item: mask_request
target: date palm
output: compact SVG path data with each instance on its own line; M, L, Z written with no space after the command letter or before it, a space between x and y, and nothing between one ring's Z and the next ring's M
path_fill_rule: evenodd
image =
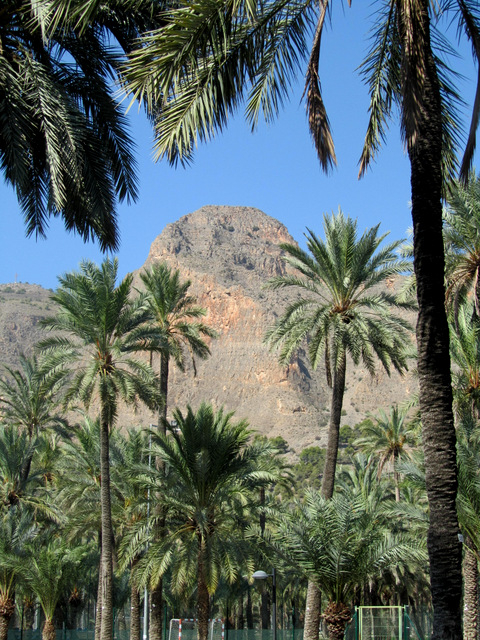
M42 640L56 640L56 631L54 621L55 610L61 598L72 591L79 573L81 563L86 555L86 547L77 547L73 546L60 536L49 531L47 540L40 535L30 548L31 561L23 567L23 576L25 581L37 598L39 602L45 617L42 633Z
M206 315L206 310L198 305L188 291L191 285L189 280L182 283L179 270L173 270L164 262L158 262L139 274L145 289L144 304L148 314L148 319L152 332L152 338L149 344L151 351L159 354L160 364L159 379L162 402L159 413L158 427L164 434L167 415L168 387L170 363L171 359L182 372L185 367L185 352L189 352L195 368L194 357L207 358L211 351L203 337L213 337L216 333L200 320ZM155 586L152 585L150 619L150 635L153 640L160 640L162 631L163 619L162 582Z
M49 218L61 216L67 230L77 232L84 240L97 239L102 250L118 248L119 238L116 218L117 200L135 200L137 196L136 164L133 155L134 146L113 80L118 76L118 64L141 30L152 28L155 24L154 0L129 5L119 2L105 2L88 12L88 18L80 25L74 14L79 4L57 0L4 0L1 8L0 35L0 164L5 180L15 189L25 220L27 234L46 235ZM116 47L109 45L108 38L116 40Z
M68 426L66 419L59 412L62 372L49 370L42 366L35 354L29 358L20 355L20 368L16 369L5 366L8 378L0 380L0 412L4 422L18 429L26 431L29 440L32 441L42 431L46 429L52 429L64 434ZM30 472L31 458L23 468L25 479Z
M27 432L19 432L16 427L0 425L0 517L15 507L18 511L30 513L31 517L40 516L55 520L59 518L57 510L49 503L44 487L44 470L37 465L31 470L32 461L39 443L39 438L29 439ZM28 466L29 472L24 471Z
M181 281L179 270L174 270L164 262L157 262L148 269L140 273L145 292L144 304L148 314L148 320L152 328L152 340L150 344L153 351L158 351L160 358L160 390L163 400L162 409L159 417L160 427L167 415L167 405L169 370L171 359L182 372L185 368L185 358L186 352L191 355L193 364L195 364L194 357L207 358L211 352L204 338L214 337L216 332L200 320L208 313L205 308L198 305L195 299L189 292L191 280Z
M378 414L370 417L370 421L366 423L362 430L362 435L356 442L357 446L367 454L374 456L378 464L378 477L380 477L385 466L391 464L393 468L396 503L400 501L400 478L398 468L398 463L401 459L409 456L411 447L416 443L415 430L408 421L409 407L401 407L393 405L388 415L384 410L379 410Z
M325 241L320 239L310 230L307 237L308 252L295 245L282 244L286 262L293 270L270 281L269 286L276 288L292 288L299 291L300 297L289 305L281 317L267 333L266 340L272 347L280 350L280 361L288 364L294 352L306 339L310 363L315 370L320 362L325 362L327 380L332 388L332 395L326 459L321 493L328 499L333 495L340 425L348 356L357 364L361 361L372 376L378 361L389 374L391 367L402 373L407 369L407 349L410 339L408 322L391 312L398 304L394 295L385 290L375 289L389 278L402 272L404 265L402 260L397 259L395 252L401 241L380 247L386 235L378 236L378 226L368 230L358 237L356 222L339 211L337 215L324 216Z
M405 535L395 534L388 518L383 515L380 506L364 500L357 492L350 492L346 486L341 494L337 494L327 501L323 495L312 492L307 494L304 504L296 508L285 521L282 527L280 540L290 558L309 578L314 580L328 599L328 603L323 615L329 630L329 638L343 639L345 627L351 616L351 605L356 588L384 577L391 573L402 572L409 565L425 566L426 550Z
M245 421L233 422L233 415L214 410L210 405L202 404L196 412L189 407L184 415L178 408L173 413L177 426L167 437L157 432L152 435L152 453L166 465L167 473L152 467L150 471L150 486L154 489L162 487L159 497L165 513L165 535L151 543L137 567L138 575L154 586L169 568L173 591L182 592L197 587L198 640L207 640L210 597L215 591L222 575L228 583L239 579L240 567L252 573L252 547L245 541L245 530L259 509L258 496L260 487L272 483L278 475L265 460L265 447L258 443L249 444L250 432ZM266 444L266 450L271 452L271 448Z
M0 640L7 640L9 624L15 610L15 592L18 581L22 578L24 566L32 560L28 545L38 532L30 513L23 511L19 508L13 507L6 513L0 510Z
M101 538L102 594L101 640L111 640L113 619L112 601L113 577L112 555L113 551L113 533L111 509L109 449L109 435L117 416L119 399L134 405L141 398L153 409L156 403L157 380L150 367L133 356L144 345L143 332L145 317L144 311L131 300L132 275L128 275L117 285L118 262L107 259L99 266L89 261L82 261L79 272L71 272L59 278L60 286L51 297L57 306L57 314L44 320L44 326L56 333L39 344L53 368L65 368L70 375L65 396L67 402L81 402L88 408L94 398L98 398L100 406Z
M453 175L456 164L454 154L462 127L458 121L457 96L443 61L446 40L440 28L450 19L458 25L458 34L470 42L474 62L480 61L480 23L477 0L380 0L372 13L371 50L362 68L370 95L369 122L360 161L360 175L364 174L384 141L388 121L399 113L400 129L410 161L414 256L419 311L417 323L418 364L424 450L431 523L429 541L431 583L434 605L434 637L461 639L461 552L455 503L457 487L455 439L450 371L448 326L444 306L444 251L442 233L442 200L447 180ZM262 111L268 121L278 113L302 61L306 61L306 96L309 126L322 168L327 172L336 162L335 149L321 89L320 52L323 32L331 17L334 0L321 0L317 3L306 0L274 0L262 4L200 0L193 5L184 1L168 16L166 27L146 34L141 46L130 59L127 73L131 94L144 100L156 123L156 147L159 156L167 156L171 163L190 160L198 141L207 140L227 125L229 117L247 95L247 116L254 127ZM466 179L472 161L480 115L480 89L478 85L461 170L462 179Z
M394 296L386 292L372 292L372 288L402 271L405 264L394 255L401 241L378 249L385 236L378 236L378 225L357 238L357 222L339 212L335 215L324 217L325 242L309 231L307 238L308 253L294 245L280 245L286 253L286 261L296 272L292 275L280 276L270 282L272 287L293 287L301 291L301 297L289 306L278 322L267 332L267 340L271 346L280 348L280 362L288 363L294 351L308 338L308 353L314 370L324 358L328 385L332 387L331 405L326 457L321 492L327 499L333 496L338 451L339 433L346 376L347 356L351 357L355 365L361 360L373 376L376 356L388 373L392 366L402 373L406 368L406 346L408 342L408 324L400 318L389 313L397 303ZM320 595L314 583L310 581L308 585L306 627L308 637L316 635L319 622L320 608Z
M480 317L480 178L471 173L467 182L455 181L450 187L447 199L447 206L444 212L444 234L446 249L447 303L452 303L457 317L460 304L466 301L468 294L472 295L476 315Z

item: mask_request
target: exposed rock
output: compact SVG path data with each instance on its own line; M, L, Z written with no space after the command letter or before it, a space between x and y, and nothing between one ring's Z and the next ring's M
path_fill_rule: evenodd
M207 206L168 225L152 244L145 267L161 260L180 270L183 280L192 280L190 291L208 311L205 321L218 331L219 337L211 342L211 358L197 362L197 376L190 365L184 374L171 366L169 405L184 409L188 403L196 408L203 399L235 413L236 418L248 418L251 427L269 436L282 435L297 453L310 444L325 446L330 397L323 370L310 371L304 351L300 351L288 367L278 365L276 355L269 352L263 342L266 330L282 312L295 293L287 290L274 291L263 288L268 279L285 271L279 243L294 242L284 225L256 209L244 207ZM20 351L39 339L38 318L47 312L48 291L27 286L32 307L28 309L11 293L5 294L5 284L0 289L0 361L12 363ZM351 365L348 370L344 421L352 426L365 417L366 413L402 400L417 388L411 375L402 378L394 372L390 378L379 369L374 381L360 366L355 370ZM119 418L122 424L150 423L156 419L141 409L136 415L126 409ZM393 280L387 286L394 288L399 284ZM134 285L141 287L137 272Z

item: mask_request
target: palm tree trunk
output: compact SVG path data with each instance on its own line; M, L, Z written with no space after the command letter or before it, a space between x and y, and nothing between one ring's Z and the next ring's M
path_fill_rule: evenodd
M328 499L332 498L335 480L336 466L338 453L339 433L341 418L341 414L345 389L346 367L346 356L345 353L341 356L340 362L334 372L331 405L331 410L326 457L322 485L322 494Z
M318 640L321 615L321 593L319 587L312 581L310 579L308 583L305 609L304 632L304 640Z
M8 596L4 596L0 598L0 640L7 640L9 624L12 617L15 611L15 603L14 598Z
M464 579L464 614L463 619L464 629L463 640L477 640L478 616L478 579L479 575L477 558L475 553L471 547L472 543L468 537L464 549L463 569Z
M140 619L141 615L140 604L140 593L137 587L133 584L133 580L131 580L131 592L130 631L130 640L141 640L141 630ZM138 561L137 557L132 563L132 568L131 575L132 577L133 570Z
M197 636L198 640L208 640L209 601L209 595L205 577L205 573L203 552L203 548L201 545L198 554L198 568L197 591Z
M163 622L163 581L161 579L150 592L150 598L149 640L162 640ZM160 391L163 402L159 411L158 420L158 430L161 434L166 435L166 431L165 422L167 415L168 375L169 377L169 356L160 352ZM154 532L154 538L158 541L163 534L164 518L161 518L159 524ZM162 462L158 460L156 462L157 468L162 468Z
M398 503L400 502L400 476L397 470L399 455L395 449L393 458L394 476L395 498L395 502Z
M461 548L458 538L459 530L456 511L457 477L455 435L452 407L448 327L444 303L444 253L442 232L442 139L441 106L439 84L430 44L429 0L422 0L418 5L421 23L417 34L410 33L416 46L412 47L409 39L402 44L406 55L415 48L407 62L413 70L418 63L416 55L425 62L425 69L419 80L422 84L423 109L417 109L417 135L408 148L411 165L412 213L414 232L414 265L417 284L418 312L417 329L418 365L427 490L430 512L430 523L428 537L431 588L434 613L432 640L461 640L461 599L462 595Z
M101 625L102 611L102 567L101 550L100 552L100 558L98 575L97 594L95 609L95 623L94 640L100 640ZM100 535L100 546L101 544L101 533Z
M249 630L253 629L253 611L252 600L251 595L250 588L248 585L247 590L247 595L246 614L247 630Z
M52 619L46 619L43 627L42 634L42 640L55 640L56 638L56 631L55 626Z
M111 640L113 636L113 531L111 511L110 477L109 460L109 423L102 415L100 439L101 493L101 527L102 531L101 552L101 617L100 640Z
M326 457L322 485L322 494L329 500L333 494L337 462L341 414L345 389L346 369L346 355L343 354L337 367L334 371L333 380L330 420L328 436ZM321 593L317 586L310 579L308 584L304 631L304 640L318 640L320 619L321 599Z

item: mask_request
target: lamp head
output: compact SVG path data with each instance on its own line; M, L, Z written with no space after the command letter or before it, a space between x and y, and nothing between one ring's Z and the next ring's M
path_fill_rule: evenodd
M268 574L264 571L260 570L258 571L257 571L252 574L252 578L257 579L265 579L271 576Z

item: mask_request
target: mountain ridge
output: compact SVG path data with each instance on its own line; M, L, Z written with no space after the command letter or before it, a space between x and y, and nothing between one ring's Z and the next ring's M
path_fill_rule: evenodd
M180 272L182 280L191 280L190 292L207 311L205 321L218 331L218 338L211 342L211 358L196 363L196 376L188 363L184 374L172 366L170 375L169 414L175 405L184 410L188 403L195 408L203 400L235 413L235 419L247 418L251 427L270 437L281 435L296 453L311 445L325 446L330 400L323 367L311 372L304 350L300 349L287 367L279 366L276 353L271 353L263 342L266 329L279 317L285 307L298 294L289 290L274 290L263 287L271 277L286 273L280 243L295 243L284 224L255 208L209 205L182 217L176 222L168 224L153 241L143 269L161 259ZM54 312L47 291L35 285L0 285L0 361L14 366L21 350L29 351L42 334L37 322L43 314ZM368 412L404 400L415 392L416 384L411 372L403 377L394 372L390 377L379 367L373 380L362 367L349 366L342 423L353 426L364 418ZM143 408L136 413L129 408L123 408L119 420L120 425L153 423L156 418ZM140 289L139 269L134 274L134 285ZM401 284L393 279L388 286L396 290ZM30 308L21 302L31 295ZM159 367L155 357L154 368Z

